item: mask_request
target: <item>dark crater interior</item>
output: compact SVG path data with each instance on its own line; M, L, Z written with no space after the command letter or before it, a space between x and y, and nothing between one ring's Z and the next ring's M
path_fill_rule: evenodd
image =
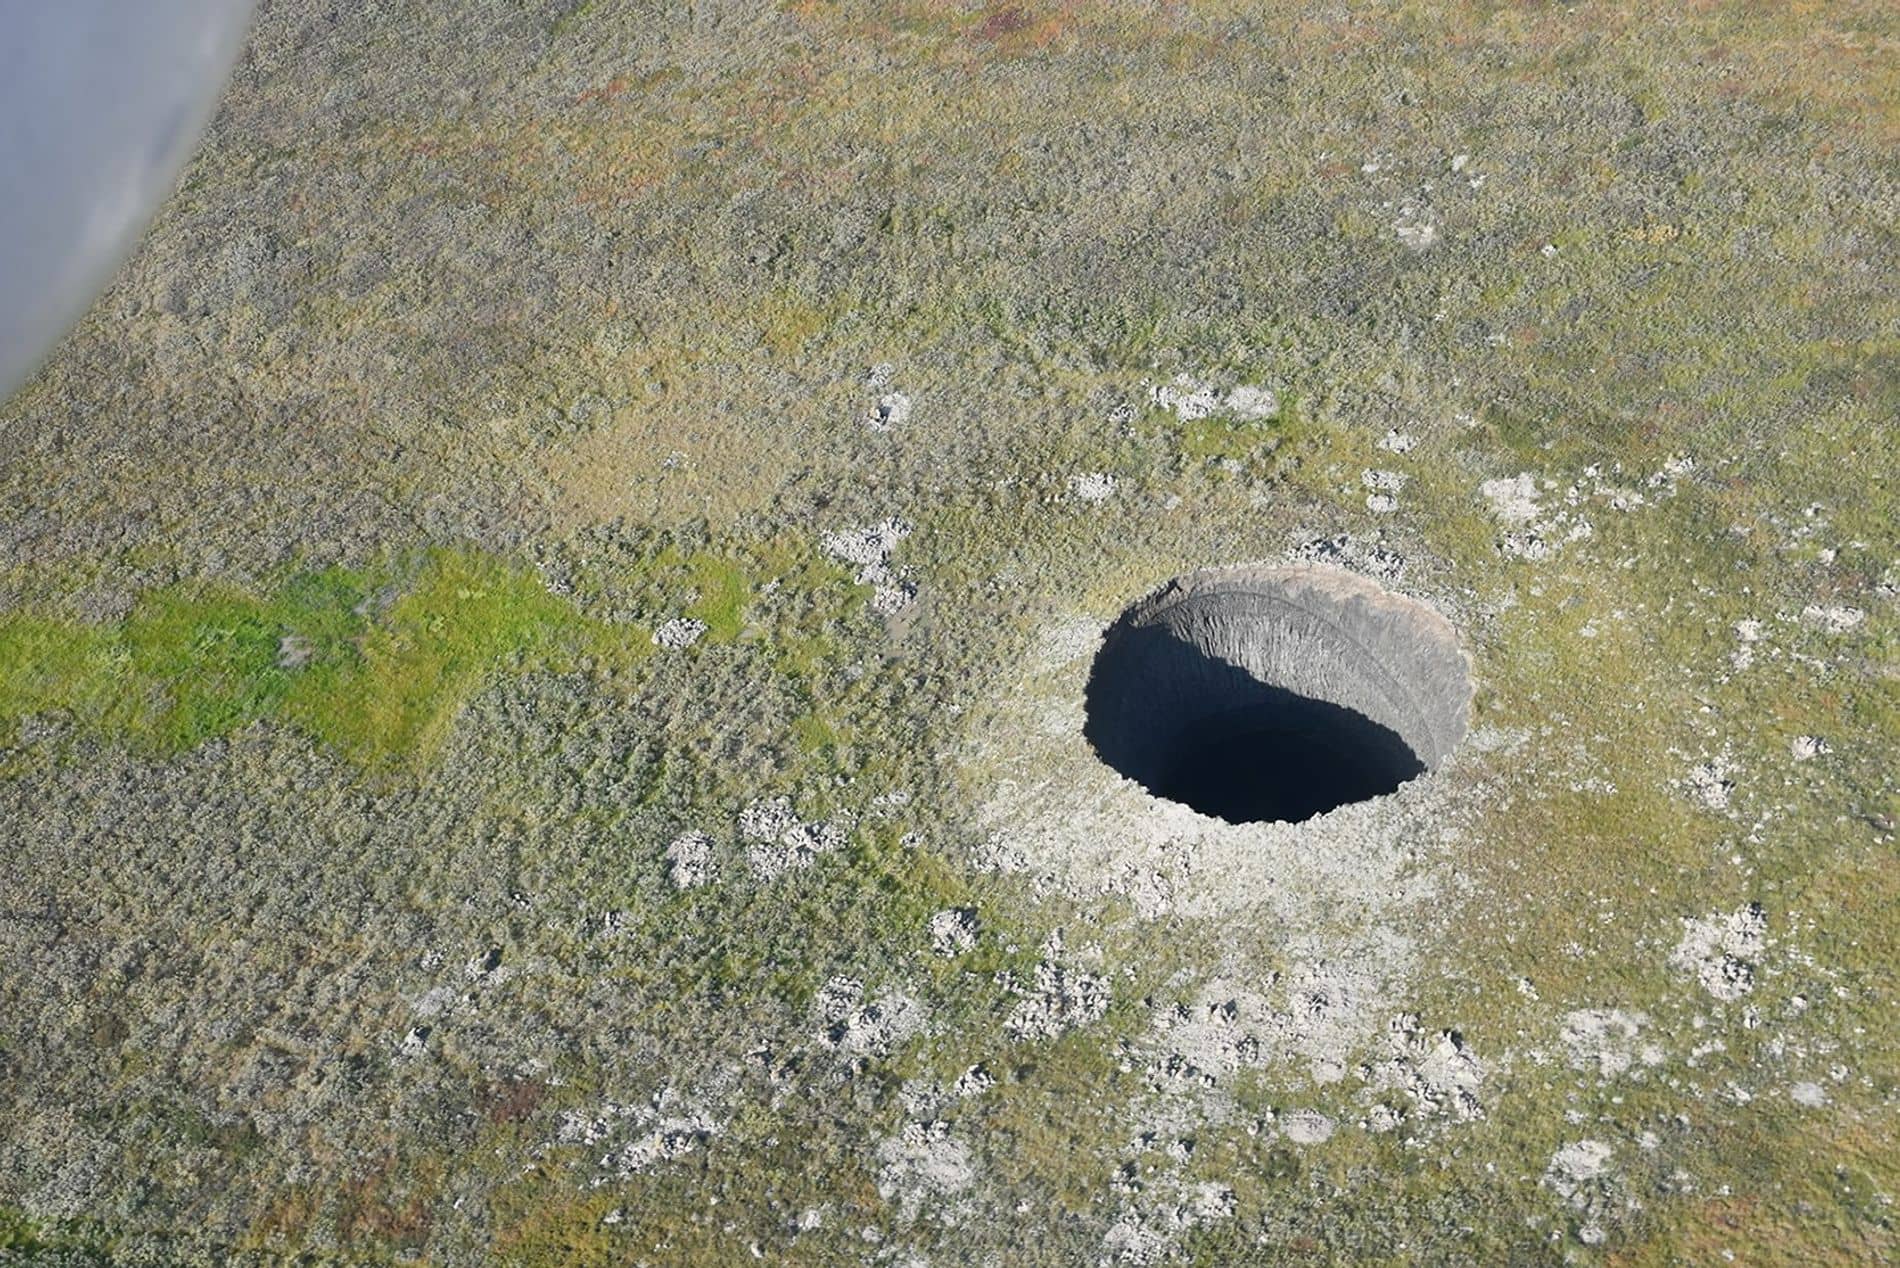
M1086 735L1104 761L1154 794L1233 823L1300 822L1344 805L1380 796L1439 765L1464 735L1471 691L1466 660L1448 623L1425 605L1388 593L1362 578L1332 570L1243 568L1191 573L1131 607L1106 634L1088 686Z

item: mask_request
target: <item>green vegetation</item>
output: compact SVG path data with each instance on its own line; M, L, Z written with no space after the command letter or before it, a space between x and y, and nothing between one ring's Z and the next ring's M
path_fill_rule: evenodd
M427 560L408 587L344 649L312 664L311 671L286 702L286 712L322 738L367 761L385 761L400 757L425 758L438 747L460 706L501 664L564 644L571 650L584 627L570 607L549 596L539 582L496 562L460 553L437 553ZM646 632L635 630L624 635L629 643Z
M260 597L213 584L187 583L151 592L122 623L105 627L17 614L0 617L0 724L16 727L25 715L54 711L166 754L177 753L266 717L293 721L369 763L426 758L463 702L502 662L574 636L583 623L534 581L499 564L460 552L435 552L418 563L402 581L338 569L293 576L274 592Z
M124 647L110 635L74 623L19 614L0 616L0 717L13 724L24 715L55 710L69 711L87 720L122 720L130 715L132 700L124 674L127 658Z
M732 13L646 4L333 6L262 5L257 44L213 138L105 300L0 419L0 1260L359 1263L1099 1263L1117 1244L1188 1263L1854 1262L1894 1258L1900 1136L1897 1006L1900 511L1894 149L1900 130L1892 4L1111 3L791 0ZM1472 739L1407 814L1374 806L1301 836L1215 841L1174 819L1124 815L1074 730L1090 626L1188 568L1293 555L1391 573L1459 625L1479 688ZM1767 929L1744 995L1720 999L1672 961L1688 927L1760 903ZM887 620L823 542L896 517L913 527L888 562L917 597ZM1030 1038L1009 1022L1053 966L1109 992L1094 1019ZM1181 417L1154 397L1177 379L1276 391L1276 418ZM1452 1031L1483 1070L1478 1113L1412 1081ZM1566 1032L1597 1013L1630 1019L1628 1051L1578 1057ZM1561 1149L1608 1148L1606 1172L1568 1194L1549 1175ZM1524 473L1538 505L1513 520L1480 490ZM741 819L784 798L796 823L748 836ZM901 426L864 425L887 392L911 401ZM974 921L973 946L935 936L945 911ZM1322 1013L1340 1051L1289 1034ZM1336 1130L1289 1138L1303 1110Z
M729 642L738 637L743 627L745 605L750 593L749 579L742 566L732 561L699 555L694 561L694 579L698 597L686 610L687 615L704 621L708 627L706 637L715 642Z
M30 715L57 715L163 755L176 754L265 718L295 725L371 767L427 763L465 702L504 666L557 668L583 662L629 669L651 654L650 627L592 619L518 568L472 552L438 550L407 564L357 571L336 568L292 575L264 596L210 583L184 583L149 592L124 620L104 627L25 613L0 614L0 727L15 729ZM707 643L731 643L744 631L747 606L765 569L783 568L831 593L813 608L821 630L862 599L834 568L793 559L792 547L781 542L734 554L664 548L640 566L633 588L655 602L671 591L691 597L683 612L705 622ZM776 649L785 672L798 676L815 672L825 644L823 633L795 636ZM811 713L798 725L799 742L814 753L830 748L835 738L829 721Z
M11 1206L0 1205L0 1262L30 1264L39 1261L78 1266L109 1264L108 1241L99 1231L80 1228L55 1228Z

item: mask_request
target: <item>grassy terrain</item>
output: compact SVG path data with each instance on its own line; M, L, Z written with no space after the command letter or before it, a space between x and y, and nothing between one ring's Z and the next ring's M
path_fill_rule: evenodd
M0 646L5 646L4 716L17 728L21 720L51 711L157 753L173 756L267 718L296 722L317 737L367 761L424 760L439 744L455 713L502 661L540 650L564 633L577 648L581 623L534 581L489 560L443 552L431 556L379 606L376 584L367 573L337 568L294 576L267 597L203 583L184 583L145 594L123 621L103 627L22 614L10 615L0 627ZM616 650L637 659L643 638L628 634Z
M1900 403L1897 20L1882 4L1080 3L324 5L268 2L205 149L112 289L0 422L0 1263L313 1263L1876 1262L1896 1254L1900 783L1900 463L1886 437ZM1299 847L1388 853L1407 897L1367 915L1316 889L1310 903L1403 948L1334 1072L1255 1018L1258 1057L1208 1055L1209 1002L1267 1000L1298 1022L1301 973L1353 960L1348 934L1204 875L1208 903L1154 903L1131 877L1003 866L982 814L997 788L1067 778L1018 760L1074 704L1024 687L1057 637L1195 566L1284 556L1338 539L1388 558L1461 629L1477 681L1472 742L1435 784L1431 832L1357 843L1328 828ZM1680 960L1696 925L1755 905L1765 927L1743 991L1723 999ZM1271 388L1277 411L1189 417L1155 392ZM1448 1031L1483 1069L1467 1115L1426 1078ZM1509 523L1482 488L1527 474L1535 517Z

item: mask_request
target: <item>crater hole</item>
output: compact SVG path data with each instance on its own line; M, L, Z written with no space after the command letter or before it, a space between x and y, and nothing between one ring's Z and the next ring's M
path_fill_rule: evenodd
M1471 695L1468 664L1452 626L1433 610L1352 574L1329 569L1247 567L1205 570L1179 578L1131 606L1104 636L1087 688L1085 735L1105 762L1155 795L1232 823L1300 822L1341 806L1378 797L1439 766L1465 735Z

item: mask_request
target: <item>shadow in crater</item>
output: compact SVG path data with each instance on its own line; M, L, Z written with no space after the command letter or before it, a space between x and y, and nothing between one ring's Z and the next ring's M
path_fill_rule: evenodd
M1398 732L1353 709L1260 680L1242 668L1207 652L1164 625L1122 630L1099 654L1087 690L1085 735L1105 762L1155 794L1232 823L1277 821L1300 822L1344 805L1389 793L1427 768Z

